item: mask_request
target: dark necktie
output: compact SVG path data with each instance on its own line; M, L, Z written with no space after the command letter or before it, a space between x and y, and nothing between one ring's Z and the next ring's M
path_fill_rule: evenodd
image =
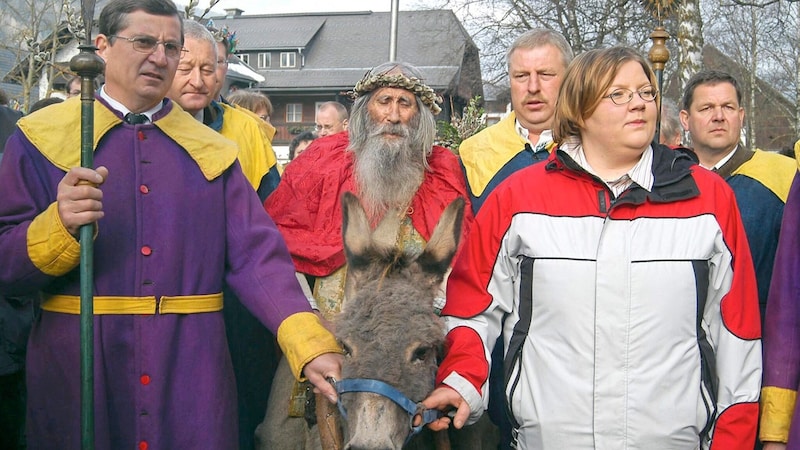
M131 124L140 124L147 123L149 120L145 114L133 113L127 113L124 118L124 122Z

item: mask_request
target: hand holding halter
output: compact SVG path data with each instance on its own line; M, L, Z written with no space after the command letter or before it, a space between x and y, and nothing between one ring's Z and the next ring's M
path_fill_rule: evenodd
M346 420L347 414L341 399L343 393L352 392L369 392L381 395L391 400L399 406L409 414L409 426L411 431L406 440L404 446L415 435L419 433L426 425L433 422L444 415L441 411L434 409L427 409L420 403L415 403L398 390L390 385L382 381L373 379L346 379L338 381L330 377L328 381L335 387L339 397L337 404L341 415ZM418 425L414 425L416 415L420 416L422 420Z

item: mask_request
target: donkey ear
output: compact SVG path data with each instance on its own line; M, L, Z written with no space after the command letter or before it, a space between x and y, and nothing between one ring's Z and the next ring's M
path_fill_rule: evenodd
M451 202L441 216L423 252L417 260L418 264L427 272L441 279L447 271L457 250L461 235L461 231L464 213L465 201L460 197Z
M395 250L397 243L397 237L404 211L395 208L386 212L383 218L372 233L372 241L376 248L386 253L391 253Z
M346 192L341 196L343 221L342 229L344 246L347 258L349 264L352 259L365 254L369 248L371 231L368 219L364 210L357 197L350 192Z

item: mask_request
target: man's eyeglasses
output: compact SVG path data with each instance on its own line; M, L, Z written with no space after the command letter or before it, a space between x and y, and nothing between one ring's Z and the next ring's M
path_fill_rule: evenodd
M607 95L602 98L609 98L615 105L623 105L628 103L633 99L634 91L623 88L615 90L608 95ZM658 92L655 87L649 86L650 87L645 87L637 91L635 91L644 102L653 102L658 96Z
M181 43L174 41L160 41L152 37L146 36L139 36L130 38L118 35L110 35L109 38L118 38L132 43L133 49L141 53L151 54L155 52L159 44L163 44L166 57L173 59L176 59L180 57L182 53L187 51L182 45Z

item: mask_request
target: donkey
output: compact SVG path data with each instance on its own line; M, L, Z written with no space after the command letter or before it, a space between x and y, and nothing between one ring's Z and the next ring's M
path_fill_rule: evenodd
M465 203L462 199L455 200L444 211L429 241L421 254L412 254L395 248L400 215L389 212L373 232L361 204L353 194L348 193L343 196L343 236L348 268L346 291L347 300L342 311L335 321L336 335L343 347L345 354L341 380L337 386L340 393L340 409L344 416L344 449L402 449L412 432L413 413L399 405L404 403L412 408L432 391L439 358L442 354L445 332L444 324L434 312L433 302L437 289L441 284L458 247ZM379 385L381 389L346 388L353 379ZM394 400L386 391L394 391ZM398 402L397 396L405 398Z

